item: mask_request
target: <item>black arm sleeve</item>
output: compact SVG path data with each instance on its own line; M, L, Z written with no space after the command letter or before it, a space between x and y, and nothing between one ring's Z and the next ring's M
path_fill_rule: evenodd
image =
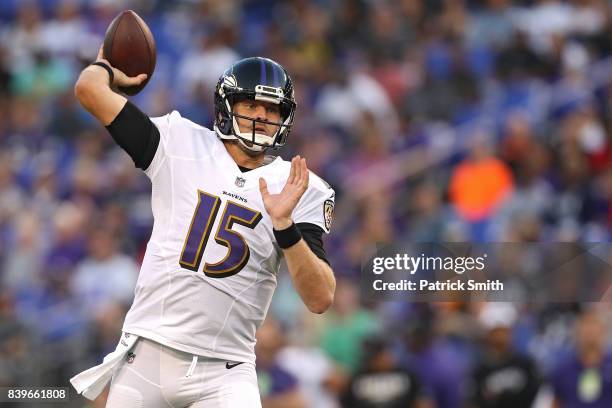
M124 107L115 118L111 124L106 127L117 144L128 153L135 163L136 167L146 170L151 163L155 155L160 139L159 131L150 119L137 107L128 100Z
M322 237L324 230L318 226L314 224L308 223L297 223L296 225L302 235L302 237L312 251L317 257L321 259L329 265L330 264L327 258L323 245Z

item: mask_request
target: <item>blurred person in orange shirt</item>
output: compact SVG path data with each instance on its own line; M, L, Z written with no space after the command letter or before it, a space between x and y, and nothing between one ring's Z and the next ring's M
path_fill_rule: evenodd
M460 216L471 222L481 221L489 217L509 195L514 185L513 177L509 168L504 162L494 156L488 134L479 133L475 135L471 141L469 156L453 170L449 188L450 198Z

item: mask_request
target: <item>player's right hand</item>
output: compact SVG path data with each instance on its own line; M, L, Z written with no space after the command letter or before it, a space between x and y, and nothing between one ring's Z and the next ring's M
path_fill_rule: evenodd
M112 68L114 76L113 84L111 84L111 88L115 89L119 87L127 87L141 84L147 78L147 74L140 74L134 77L130 77L118 69L112 66L109 61L104 58L103 51L103 46L101 46L97 55L96 62L103 62Z

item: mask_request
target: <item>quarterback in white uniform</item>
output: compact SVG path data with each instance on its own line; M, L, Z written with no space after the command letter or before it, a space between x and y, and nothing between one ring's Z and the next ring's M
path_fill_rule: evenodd
M329 233L334 202L334 191L321 179L308 170L304 159L296 155L290 162L266 155L267 150L284 146L292 125L296 106L291 79L283 67L270 59L258 57L238 61L221 76L215 92L215 130L195 124L174 111L162 117L149 118L112 88L142 83L145 75L130 78L110 65L100 53L96 62L83 70L75 87L75 93L80 103L108 129L112 136L151 180L154 224L136 287L134 301L125 319L122 338L115 352L107 356L103 364L79 374L71 380L77 391L94 399L113 376L106 407L260 407L255 370L255 332L265 318L275 287L281 259L285 258L294 286L308 308L315 313L323 313L333 302L335 279L322 245L322 233Z

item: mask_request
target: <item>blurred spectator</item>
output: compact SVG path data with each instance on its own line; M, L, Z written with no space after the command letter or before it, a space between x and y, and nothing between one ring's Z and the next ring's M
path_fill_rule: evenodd
M310 408L338 408L337 396L346 385L346 376L316 344L320 329L317 325L323 323L308 311L300 300L296 299L302 311L297 318L288 323L288 327L285 346L279 351L277 360L279 365L297 379L299 387L305 401L305 405ZM277 292L274 297L286 296L290 293L296 296L292 288L291 292L285 293Z
M66 202L59 206L55 212L53 220L54 224L54 229L53 244L49 249L46 255L46 263L60 267L72 267L78 262L82 260L85 255L85 237L86 210L70 202Z
M388 340L378 336L364 339L363 346L364 350L361 367L351 379L346 392L341 399L343 407L352 408L398 408L402 407L409 408L413 407L424 408L432 406L429 400L423 396L421 386L418 379L414 374L399 367L393 355Z
M14 93L18 95L31 96L36 98L59 94L68 87L73 77L70 67L61 60L56 59L52 59L47 50L41 49L32 50L33 63L13 74L13 77L11 86Z
M13 167L13 161L9 154L0 154L0 226L9 223L17 217L20 208L23 208L25 198L23 192L15 184Z
M591 310L583 313L577 322L575 328L575 346L573 352L559 360L558 364L551 376L551 381L555 396L555 407L562 408L580 408L592 407L600 408L612 406L612 354L609 349L607 330L603 320L604 314L595 310Z
M358 289L352 281L342 279L337 282L334 304L331 311L325 315L326 324L321 335L320 345L333 361L340 365L343 370L350 374L355 372L358 368L362 359L361 344L364 338L371 334L375 333L379 325L375 316L367 310L360 307L358 295Z
M536 140L531 127L524 115L514 114L507 119L506 126L506 134L503 142L501 155L512 169L515 176L516 184L507 201L503 203L494 217L492 229L488 235L495 236L501 236L503 241L539 241L544 224L554 223L553 206L554 187L546 177L545 171L550 164L551 152L546 147Z
M407 317L402 326L402 330L405 351L401 355L400 365L414 372L420 380L425 394L429 396L436 407L459 408L463 406L464 400L464 390L467 377L466 356L462 356L447 339L437 336L435 326L437 320L429 307L424 307Z
M230 42L231 35L228 27L216 27L210 29L210 32L199 36L196 49L186 54L179 68L177 81L183 91L187 94L202 87L203 94L208 96L212 95L218 80L224 70L241 57L231 47Z
M58 103L55 109L54 115L49 124L49 131L58 138L65 139L72 139L76 138L78 134L90 129L87 125L70 88L70 90L58 96ZM85 140L94 136L88 133L82 135L81 140Z
M15 220L15 241L14 248L10 255L2 266L4 273L1 277L3 286L9 288L17 294L41 285L39 273L42 266L41 259L43 244L39 237L42 228L42 224L35 213L23 211Z
M57 3L54 19L48 21L43 25L42 30L43 43L45 47L51 55L70 61L70 57L78 54L82 48L89 46L95 46L95 43L89 43L88 32L86 22L80 10L81 6L79 1L75 0L60 0Z
M8 93L9 89L9 85L11 81L11 74L9 70L8 62L7 57L7 50L0 40L0 97L2 97Z
M37 3L32 1L20 2L16 18L13 24L4 26L0 32L0 39L8 51L9 55L7 61L10 65L10 72L16 73L33 65L33 55L35 50L40 50L44 40L43 35L41 22L42 18L41 11Z
M554 36L564 36L571 31L573 22L572 15L572 6L559 0L539 0L534 7L522 9L518 14L515 22L519 28L529 34L530 40L534 49L541 53L550 52L553 46Z
M295 377L279 365L279 353L284 346L284 336L281 328L277 321L270 317L268 318L257 331L256 355L257 359L256 364L259 385L263 408L298 408L306 406Z
M449 190L451 200L460 216L469 222L476 223L487 220L509 196L513 188L513 177L506 164L494 156L492 150L490 136L476 133L470 141L471 145L470 156L455 168L450 181Z
M507 45L512 38L514 27L512 20L512 10L511 1L505 0L486 0L483 9L475 11L471 16L470 21L467 25L466 39L472 45L483 45L497 47L502 47Z
M73 292L82 306L82 310L91 316L96 316L112 303L129 304L133 297L138 272L135 262L129 257L118 252L117 243L113 235L102 227L102 229L96 230L89 239L88 251L89 255L80 263L72 280Z
M534 362L530 359L520 355L513 349L512 340L512 329L519 315L511 303L490 303L484 305L479 314L479 320L484 330L484 348L482 357L474 370L472 380L472 403L474 407L485 408L497 408L528 407L532 406L540 386L540 382Z
M5 387L12 386L15 384L24 384L36 377L37 373L38 363L29 355L32 348L32 338L31 334L22 323L15 318L13 300L8 292L4 291L0 293L0 384Z
M370 76L362 72L352 72L345 66L332 73L330 80L323 88L315 106L315 111L320 120L325 124L338 126L348 131L358 131L359 117L366 112L374 117L375 125L382 133L383 137L388 138L397 131L398 127L396 114L387 95L382 87Z
M452 212L447 208L443 206L442 195L438 188L431 182L426 181L412 189L411 200L400 200L410 205L410 211L412 222L407 229L405 238L409 242L453 242L453 228L461 228L460 222ZM464 239L458 239L460 242Z
M362 200L356 203L356 207L351 213L353 222L357 221L359 223L350 225L351 233L348 238L344 240L341 262L345 265L345 269L336 272L342 276L354 278L360 270L364 254L377 244L386 243L391 243L394 236L394 227L389 208L393 203L384 192L380 192L376 197L369 200ZM336 303L341 314L348 313L347 307L353 308L357 306L358 299L355 287L345 290L344 283L339 285L343 292L340 300L347 304L338 304L338 287L336 295ZM352 282L346 281L346 286L353 286Z

